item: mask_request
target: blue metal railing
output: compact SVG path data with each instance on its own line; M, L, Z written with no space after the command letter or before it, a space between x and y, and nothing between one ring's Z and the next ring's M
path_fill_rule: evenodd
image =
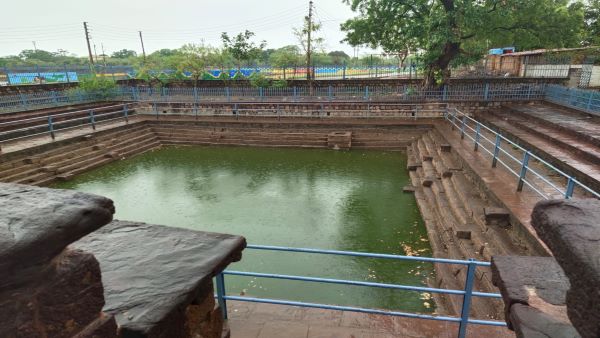
M165 102L258 102L262 101L267 102L336 101L353 101L370 102L380 100L392 100L396 102L426 102L479 101L521 101L539 100L544 99L546 84L539 84L479 83L481 84L450 84L436 89L426 89L411 85L349 86L330 86L310 88L306 87L268 88L238 87L198 88L162 88L158 89L150 87L119 87L111 91L97 92L88 92L73 90L27 93L0 96L0 113L87 102L109 100Z
M600 115L600 91L589 90L585 90L574 88L570 88L557 85L549 85L546 90L545 96L545 100L555 103L587 112L596 115Z
M544 199L551 199L553 196L545 192L532 180L527 178L527 174L532 174L534 179L538 180L553 191L558 193L565 198L569 199L573 197L575 187L578 187L597 198L600 198L600 194L589 187L580 182L574 177L567 174L528 150L478 121L454 108L448 110L445 115L445 119L455 128L459 129L462 139L466 137L472 141L474 145L474 151L481 149L486 153L492 156L491 166L496 167L498 162L512 174L517 177L517 191L521 191L525 185L532 189L533 191ZM539 172L529 164L530 159L534 159L546 168L550 170L552 176L558 176L564 180L564 187L561 187ZM503 155L509 160L513 161L519 169L515 170L506 161L501 159L499 155ZM509 147L522 153L523 158L518 158L505 148ZM483 131L492 136L491 138L483 134Z
M388 259L406 261L413 261L433 263L462 265L467 267L467 272L464 290L458 290L368 282L313 277L225 270L216 276L217 299L224 318L227 319L227 300L285 305L303 307L355 312L441 321L446 321L459 323L458 338L466 337L467 326L471 324L497 326L506 326L506 322L474 319L469 318L472 297L502 298L500 294L479 292L473 291L473 287L475 279L475 271L477 267L489 267L491 263L477 261L473 259L463 260L383 254L330 250L257 245L248 245L247 249L286 252L319 254L371 258ZM460 317L442 316L364 308L274 299L227 295L225 281L225 275L251 277L333 284L383 288L409 291L424 292L462 296L463 300Z

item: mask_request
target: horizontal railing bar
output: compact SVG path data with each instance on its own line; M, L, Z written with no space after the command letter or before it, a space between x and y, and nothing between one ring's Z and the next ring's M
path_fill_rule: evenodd
M225 270L222 274L229 275L268 278L275 279L292 280L312 282L335 284L373 287L411 291L437 293L455 295L463 295L466 293L462 290L443 289L435 288L392 284L344 280L327 278L301 276L277 274L237 271ZM501 298L500 294L477 292L473 292L473 296L492 298Z
M231 300L245 302L263 303L270 304L294 306L300 307L315 308L363 313L385 315L418 319L454 322L460 322L461 318L445 316L437 316L421 314L372 309L368 309L356 307L332 305L294 301L278 300L274 299L250 297L232 296L226 295L222 297L226 300ZM500 326L506 326L506 322L469 319L469 323L477 325Z
M460 260L439 258L422 257L414 256L406 256L387 254L366 253L349 251L327 250L318 249L300 248L278 246L256 245L247 245L247 249L252 249L273 251L296 252L308 253L325 254L372 258L379 258L414 261L449 264L468 265L472 263L478 266L491 266L491 263L488 262Z

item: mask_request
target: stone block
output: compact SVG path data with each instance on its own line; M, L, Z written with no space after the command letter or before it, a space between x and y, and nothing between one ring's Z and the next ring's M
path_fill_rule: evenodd
M420 180L422 181L421 182L422 186L427 187L431 187L433 183L434 179L432 178L424 178Z
M120 156L118 152L111 151L111 152L106 153L104 156L105 158L118 159Z
M43 267L62 251L66 246L111 221L114 210L113 202L109 199L94 195L67 190L58 190L15 184L0 183L0 221L0 239L0 274L2 278L1 287L8 287L12 285L20 285L38 277Z
M403 187L403 192L406 193L414 193L415 191L415 187L411 185L410 185Z
M422 155L421 158L422 161L424 162L428 161L432 161L433 157L429 155Z
M46 173L57 174L59 170L60 169L56 166L45 166L41 168L40 167L40 171Z
M459 230L458 229L455 233L457 238L462 239L470 240L471 238L471 231Z
M509 212L505 209L496 207L484 207L484 213L485 221L487 225L492 225L504 227L508 227L510 224L510 216Z
M552 257L495 256L494 256L492 260L492 282L500 289L505 306L505 317L510 328L515 326L514 323L507 320L511 318L511 307L515 304L522 304L534 306L540 311L551 315L559 310L566 315L566 293L570 284L561 268Z
M567 293L567 305L569 318L582 337L586 338L595 337L600 337L600 201L593 199L580 200L573 199L569 200L553 200L539 202L535 207L532 214L532 224L538 235L548 246L570 281L571 286Z
M23 158L23 163L26 164L35 164L40 162L41 160L41 158L37 157L28 157L24 159Z
M445 169L442 173L442 177L447 178L451 178L453 175L453 171L449 170L450 169Z
M514 330L518 338L579 338L580 336L575 329L567 319L551 315L529 306L518 303L513 305L510 314L510 320L514 325Z
M407 165L407 169L410 171L416 171L419 167L423 167L422 166L421 162L417 161L408 161Z
M189 305L197 305L189 311L202 311L201 294L213 295L206 291L206 286L215 274L225 269L228 264L241 258L241 252L246 245L244 237L202 232L179 228L120 221L114 221L108 225L74 243L73 247L93 253L100 263L105 291L106 304L103 311L115 316L120 331L123 337L149 337L154 336L183 337L186 331L186 312Z
M70 181L75 175L67 173L59 175L56 176L56 178L57 180L62 181Z
M451 152L451 148L452 148L450 144L441 144L440 147L441 151L444 152Z

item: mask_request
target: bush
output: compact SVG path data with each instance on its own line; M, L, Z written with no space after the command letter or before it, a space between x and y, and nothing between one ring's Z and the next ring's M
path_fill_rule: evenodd
M268 79L263 75L259 73L254 73L248 77L251 86L257 88L266 88L270 86L270 80Z
M78 87L69 94L71 95L75 95L79 97L85 96L88 99L108 99L116 96L116 90L117 86L116 82L109 78L92 75L92 76L83 78L79 80Z
M287 88L288 86L288 84L286 80L280 79L278 80L276 80L272 81L271 86L274 88Z

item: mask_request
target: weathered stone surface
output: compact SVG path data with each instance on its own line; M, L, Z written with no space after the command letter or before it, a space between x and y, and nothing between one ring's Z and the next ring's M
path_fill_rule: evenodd
M73 247L92 252L100 263L105 291L106 305L103 311L115 315L122 337L161 336L161 332L171 331L169 337L175 337L185 330L185 317L187 306L192 304L208 281L229 264L241 258L241 252L245 246L245 238L238 236L201 232L184 229L120 221L116 221L74 243Z
M429 155L422 155L421 158L422 162L432 161L433 157Z
M492 207L484 207L484 214L485 220L487 225L494 225L504 227L509 226L510 222L510 215L508 211L504 208Z
M40 272L36 280L28 281L25 286L2 290L0 294L0 337L71 337L86 330L90 331L90 327L102 316L101 311L104 304L103 288L100 273L100 267L93 255L82 251L66 249L46 266L40 266ZM102 337L116 337L116 326L113 319L106 317L102 322L102 326L94 331L103 333Z
M411 185L410 185L403 187L403 192L406 193L414 193L415 191L415 187Z
M66 190L56 190L23 185L0 183L0 242L0 290L6 290L15 287L20 287L32 281L37 281L45 266L67 246L71 243L111 221L114 210L112 201L103 197Z
M427 187L431 187L435 179L434 178L426 177L421 180L421 182L422 186Z
M571 282L571 287L567 293L567 300L568 316L583 338L600 337L600 201L591 199L587 200L560 200L544 201L537 204L532 214L532 224L539 236L548 246Z
M343 150L347 150L351 149L352 132L332 132L327 135L327 140L328 148L332 149Z
M457 238L461 239L465 239L470 240L471 238L471 231L457 230L455 233Z
M441 144L440 147L441 151L444 152L450 152L451 150L451 145L449 144Z
M500 289L505 306L505 316L509 327L516 327L516 323L512 322L513 316L510 312L514 304L522 304L536 307L538 311L547 313L551 316L556 315L556 311L562 312L561 316L566 318L566 293L569 287L569 282L561 268L552 257L495 256L492 259L492 282Z
M517 303L512 306L510 313L510 319L514 324L514 329L518 338L580 338L580 336L568 320L568 319L550 315L535 308L525 305Z
M415 171L420 167L422 167L422 163L419 161L411 161L409 160L407 164L407 169L410 171Z

